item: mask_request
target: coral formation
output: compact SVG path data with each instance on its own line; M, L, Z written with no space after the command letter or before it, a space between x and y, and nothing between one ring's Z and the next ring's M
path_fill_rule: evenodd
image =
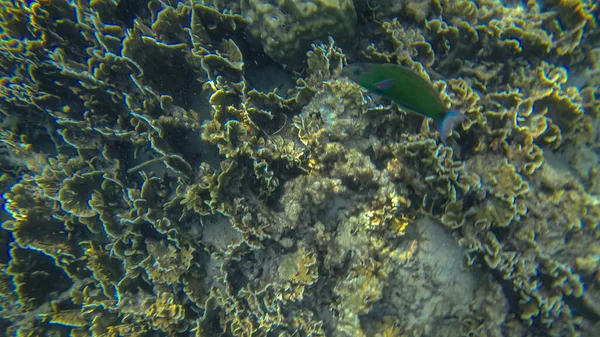
M600 245L599 122L600 6L594 1L539 0L521 3L486 0L369 1L361 0L267 0L142 1L0 0L0 180L3 202L0 265L0 335L13 336L417 336L594 336L600 320ZM362 88L341 75L346 64L365 61L406 65L432 83L446 106L467 115L446 146L437 142L431 120L414 115Z
M290 1L274 0L242 0L241 9L243 14L250 22L249 32L260 41L266 54L278 61L294 59L300 55L313 42L318 39L325 39L331 35L337 40L350 39L354 37L357 18L353 2L349 0L316 0L306 1L294 0Z

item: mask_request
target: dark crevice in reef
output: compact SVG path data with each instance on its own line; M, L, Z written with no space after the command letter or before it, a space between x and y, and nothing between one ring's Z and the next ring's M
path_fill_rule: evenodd
M573 316L578 316L583 317L588 320L592 322L600 322L600 315L598 312L594 312L594 308L590 307L595 305L598 306L597 301L584 297L591 295L585 293L580 297L576 297L572 295L563 295L562 297L564 301L569 307L572 310ZM538 277L541 281L541 284L545 284L551 286L554 282L554 278L547 274L543 273L539 273ZM559 292L563 290L558 289ZM598 307L596 307L597 311Z
M500 272L496 270L490 270L493 277L500 285L507 301L508 301L510 312L514 313L518 317L521 315L522 311L519 304L520 298L519 294L515 290L510 279L504 279Z
M132 28L135 18L143 18L147 21L150 17L150 11L146 0L128 0L126 1L118 1L116 7L104 6L101 3L93 8L98 11L99 15L103 22L116 24L128 28Z
M280 63L276 62L263 52L245 41L238 44L238 47L247 58L245 59L244 78L248 86L248 90L255 89L258 91L266 93L271 92L276 88L278 89L278 95L285 97L288 89L294 89L296 84L295 79L291 72L281 65Z

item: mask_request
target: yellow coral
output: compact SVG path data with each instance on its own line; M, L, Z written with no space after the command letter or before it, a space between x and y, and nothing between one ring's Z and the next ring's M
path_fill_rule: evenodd
M185 310L182 305L175 302L175 300L171 294L164 292L158 294L155 300L151 300L144 314L150 318L152 323L153 327L169 333L173 333L177 332L177 325L185 318Z
M194 249L182 248L184 249L178 249L163 242L147 239L145 242L148 253L148 257L141 261L139 265L143 266L151 279L157 282L169 284L173 284L180 280L181 276L188 271L192 262Z
M316 256L315 252L307 252L305 247L300 247L296 253L286 255L282 260L278 269L279 275L284 281L285 285L283 295L285 300L298 301L302 301L305 287L314 284L318 278L318 268Z

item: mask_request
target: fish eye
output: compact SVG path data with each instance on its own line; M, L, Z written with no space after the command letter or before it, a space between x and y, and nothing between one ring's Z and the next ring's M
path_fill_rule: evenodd
M353 72L354 75L360 75L360 73L361 73L359 69L354 69Z

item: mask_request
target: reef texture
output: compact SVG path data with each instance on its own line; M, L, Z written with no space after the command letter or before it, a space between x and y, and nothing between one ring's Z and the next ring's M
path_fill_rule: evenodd
M487 0L356 1L344 0L272 0L140 1L0 0L0 97L1 183L5 210L0 238L7 254L0 254L0 335L72 337L163 336L499 336L595 336L600 326L600 169L599 162L600 5L590 0L491 1ZM468 116L444 147L429 120L404 111L395 104L370 94L339 74L346 64L359 61L399 63L431 80L446 104Z

